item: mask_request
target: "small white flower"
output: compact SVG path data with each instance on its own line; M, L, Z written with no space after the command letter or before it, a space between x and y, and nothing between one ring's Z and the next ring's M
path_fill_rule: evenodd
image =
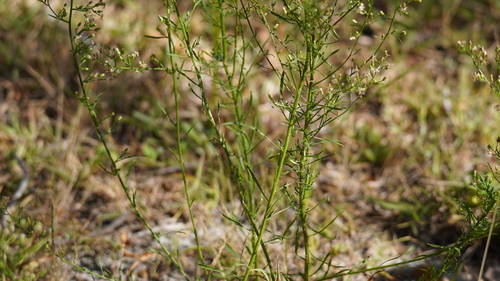
M92 17L89 17L85 18L85 24L88 25L93 24L95 23L95 19Z
M139 61L139 68L142 69L146 69L148 66L145 62L141 61Z
M364 14L365 12L365 7L363 3L362 3L358 6L357 11L359 14Z
M476 72L474 75L474 81L477 81L482 82L486 81L486 80L485 76L481 73L480 72Z
M400 12L404 14L408 14L407 7L406 3L404 3L401 7Z
M379 73L380 73L380 67L371 67L370 70L371 75L373 76Z

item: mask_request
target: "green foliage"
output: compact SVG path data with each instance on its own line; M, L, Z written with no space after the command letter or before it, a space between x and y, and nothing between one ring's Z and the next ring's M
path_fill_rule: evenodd
M0 252L2 256L0 260L0 275L3 280L37 280L43 277L47 274L47 270L37 268L36 254L41 251L48 240L43 232L43 227L40 222L33 221L29 218L24 218L18 217L22 210L20 210L15 215L9 215L9 221L7 228L0 230ZM2 212L5 210L2 207Z
M186 279L181 263L165 248L136 205L136 193L129 190L127 181L130 171L123 174L117 162L128 157L125 150L118 159L110 149L106 137L121 119L112 113L100 118L96 106L104 92L92 97L86 85L92 82L116 78L123 70L131 69L137 72L148 70L161 70L171 77L175 103L175 117L161 108L176 128L177 150L171 150L180 164L187 205L197 243L199 264L205 261L198 238L186 176L182 140L182 124L179 117L180 94L179 80L187 83L192 94L200 100L208 123L214 134L213 139L220 149L220 160L232 184L237 190L245 218L250 224L247 230L252 234L241 264L247 264L241 273L234 267L226 271L203 265L206 274L226 272L227 276L242 276L243 281L258 273L275 281L279 275L289 276L298 275L307 281L319 272L324 264L328 264L328 257L317 257L311 240L318 236L328 237L323 232L335 219L328 221L322 226L309 226L309 218L320 203L310 202L314 183L318 175L316 164L330 156L321 148L323 144L340 142L321 138L320 132L350 109L372 85L380 84L386 79L379 74L388 68L388 54L378 54L388 35L400 36L400 32L391 30L397 13L405 13L406 5L396 5L393 12L373 12L373 2L364 3L353 1L333 7L316 1L285 1L279 5L253 1L245 3L216 1L195 3L191 11L182 13L176 1L163 1L168 13L160 18L165 30L158 29L162 36L147 36L156 39L167 39L167 62L161 62L153 55L148 62L135 62L138 52L126 55L118 48L102 47L94 41L94 33L99 31L95 19L103 17L104 1L77 6L72 1L56 12L48 1L41 1L53 12L51 16L67 25L71 42L71 50L81 90L73 94L88 110L97 133L110 162L110 167L102 166L105 171L117 177L135 213L143 222L160 245L165 256L175 264ZM282 138L271 139L260 127L252 97L246 97L247 79L259 67L275 75L280 84L278 97L268 96L285 120L285 132ZM303 254L297 254L303 261L303 272L283 272L274 269L267 243L288 239L295 248L303 247ZM212 50L199 52L202 37L194 38L190 37L191 18L200 5L214 36ZM256 173L261 161L252 157L253 151L266 144L273 148L270 152L278 161L272 169L273 177L269 185ZM376 37L380 40L374 49L364 51L357 43L364 28L378 21L388 21L389 25ZM286 222L285 231L266 238L271 221L282 217L289 210L293 210L295 216ZM259 39L251 19L254 15L266 27L268 39ZM353 21L348 34L339 34L337 28L349 19ZM154 150L145 143L143 149L146 157L155 158ZM336 43L347 39L353 42L345 49L337 48ZM83 13L84 21L74 24L75 13ZM212 91L205 84L205 78L211 79ZM231 219L236 225L242 226L241 219ZM173 38L179 39L181 52L177 48ZM257 63L262 56L266 67ZM278 32L279 28L293 32ZM158 67L148 67L154 63ZM328 271L321 274L328 276Z
M496 215L493 216L493 223L488 217L490 214L497 211L497 206L499 195L494 186L491 178L474 173L471 185L478 190L481 202L479 212L472 207L466 202L456 200L460 207L460 210L464 215L467 225L463 232L455 243L447 246L431 245L441 250L434 255L444 255L445 257L442 265L436 266L425 275L429 278L424 280L437 280L444 272L456 272L459 267L460 263L461 250L472 242L491 235L491 229L499 224L495 220Z
M488 176L480 176L474 173L471 186L477 190L477 196L480 202L481 213L477 216L470 205L464 202L459 202L461 207L464 211L467 222L471 228L470 232L462 234L463 239L467 242L482 238L488 236L485 251L478 279L481 280L485 264L489 246L493 233L493 229L499 225L500 223L497 219L498 203L500 196L498 188L493 183L500 184L500 172L497 165L492 167L489 163L489 167L494 180ZM495 78L494 74L486 75L483 69L488 62L488 55L486 49L479 45L474 45L470 42L458 41L458 49L471 58L476 70L474 77L475 80L486 83L497 97L500 98L500 75ZM500 137L497 137L495 146L488 145L489 152L494 156L497 161L500 161L500 150L498 146L500 142ZM495 48L495 69L491 71L498 75L500 72L500 45ZM453 264L452 259L447 257L446 262ZM494 213L490 221L487 216L491 213Z

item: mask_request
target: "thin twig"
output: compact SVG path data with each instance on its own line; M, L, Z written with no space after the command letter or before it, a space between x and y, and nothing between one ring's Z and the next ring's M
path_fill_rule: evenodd
M493 229L495 224L497 212L496 203L495 205L495 209L493 214L492 223L491 223L488 235L483 257L482 261L478 278L478 281L481 281L484 270L485 264L486 264L487 256L488 251L492 235L493 235ZM497 202L498 204L498 200L497 198Z

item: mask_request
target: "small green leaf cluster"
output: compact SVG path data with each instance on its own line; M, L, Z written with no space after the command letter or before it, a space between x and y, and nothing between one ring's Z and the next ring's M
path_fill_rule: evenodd
M469 229L464 231L455 245L454 251L459 253L463 246L471 242L482 238L487 237L486 249L484 253L483 260L479 274L478 280L481 280L487 256L489 244L495 228L499 226L500 222L497 217L498 208L498 204L500 197L498 186L500 183L500 172L498 166L489 164L491 176L485 175L478 175L475 171L473 174L473 179L470 185L472 189L476 190L476 196L480 208L480 212L475 211L471 205L466 202L457 201L465 217ZM492 74L486 76L484 68L488 63L488 53L484 47L480 45L475 45L470 41L458 41L458 49L471 58L476 70L474 77L475 81L487 83L496 96L500 99L500 75L496 80ZM488 151L498 161L500 161L500 150L498 146L500 142L500 137L497 137L495 146L488 145ZM500 45L495 48L495 66L497 73L500 71ZM453 254L448 253L445 265L449 264L454 265L458 255ZM491 218L489 214L493 214Z
M13 214L9 214L9 221L6 229L0 230L0 251L2 254L0 261L0 277L4 280L37 280L47 274L47 269L38 270L37 263L33 258L43 249L47 242L48 238L41 223L33 220L28 217L21 217L22 208L20 208ZM4 207L0 211L5 212Z

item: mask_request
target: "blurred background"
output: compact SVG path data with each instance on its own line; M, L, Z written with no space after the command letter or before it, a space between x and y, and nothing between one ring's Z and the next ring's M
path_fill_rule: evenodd
M371 88L355 108L322 133L322 137L341 141L343 146L329 144L324 148L334 155L320 164L315 197L329 196L331 200L318 217L340 215L337 226L339 235L335 250L336 255L352 261L369 254L380 259L395 257L430 243L445 245L454 242L462 230L463 220L454 198L478 205L476 193L468 187L471 172L489 173L488 163L496 166L496 160L488 156L487 145L496 145L500 118L494 107L500 103L486 84L474 81L474 68L470 59L457 50L457 41L463 40L482 45L491 55L499 42L500 2L492 0L442 0L408 4L408 15L397 19L393 29L406 31L407 35L398 39L390 38L384 47L390 56L391 68L382 73L388 78L382 85ZM0 154L0 196L11 197L23 177L23 171L12 156L13 151L23 160L31 173L28 190L16 205L25 207L19 215L41 223L44 229L52 228L52 246L76 257L81 265L99 269L97 257L105 257L111 260L127 259L114 253L120 247L132 252L146 251L149 246L124 234L140 230L139 222L131 215L125 218L129 230L91 235L122 217L129 207L123 192L114 179L100 168L99 164L107 162L104 151L97 138L86 110L72 95L79 90L73 66L66 26L50 17L50 11L41 3L34 0L14 0L0 2ZM105 90L97 109L103 117L112 112L122 117L109 140L116 153L128 147L130 154L144 155L135 164L131 178L131 186L140 190L139 195L147 219L155 224L168 219L189 226L178 165L170 150L176 148L175 128L164 114L158 104L171 113L174 108L170 82L165 72L148 71L140 73L123 71L116 79L89 85L95 94ZM189 135L183 140L197 216L221 225L221 205L230 208L237 197L218 160L199 101L189 93L189 85L183 85L184 95L181 101L181 116ZM153 53L159 61L165 61L166 40L146 39L145 35L159 36L159 16L167 13L161 1L122 1L106 1L103 19L96 22L103 29L96 33L95 41L102 46L118 47L129 53L137 51L141 60L148 61ZM283 131L277 111L268 98L279 91L279 80L256 74L248 78L249 90L257 103L253 112L259 119L262 130L272 138L278 138ZM54 256L38 249L17 266L20 271L45 272L39 280L63 280L57 277L77 278L69 267L62 266ZM200 13L193 13L192 37L204 36L200 48L210 48L211 33ZM385 28L387 23L381 22L373 25L362 37L369 50L376 34ZM156 267L157 272L168 272L169 265L146 259L144 272ZM4 242L6 251L18 251L20 247L31 247L36 243L28 240L28 245ZM391 11L393 1L377 1L376 9ZM269 149L261 145L254 155L266 161ZM485 67L494 75L498 75L497 64L491 63ZM61 7L62 1L50 1L54 7ZM141 258L130 255L130 265ZM193 3L183 1L186 11ZM109 271L117 270L110 261Z

